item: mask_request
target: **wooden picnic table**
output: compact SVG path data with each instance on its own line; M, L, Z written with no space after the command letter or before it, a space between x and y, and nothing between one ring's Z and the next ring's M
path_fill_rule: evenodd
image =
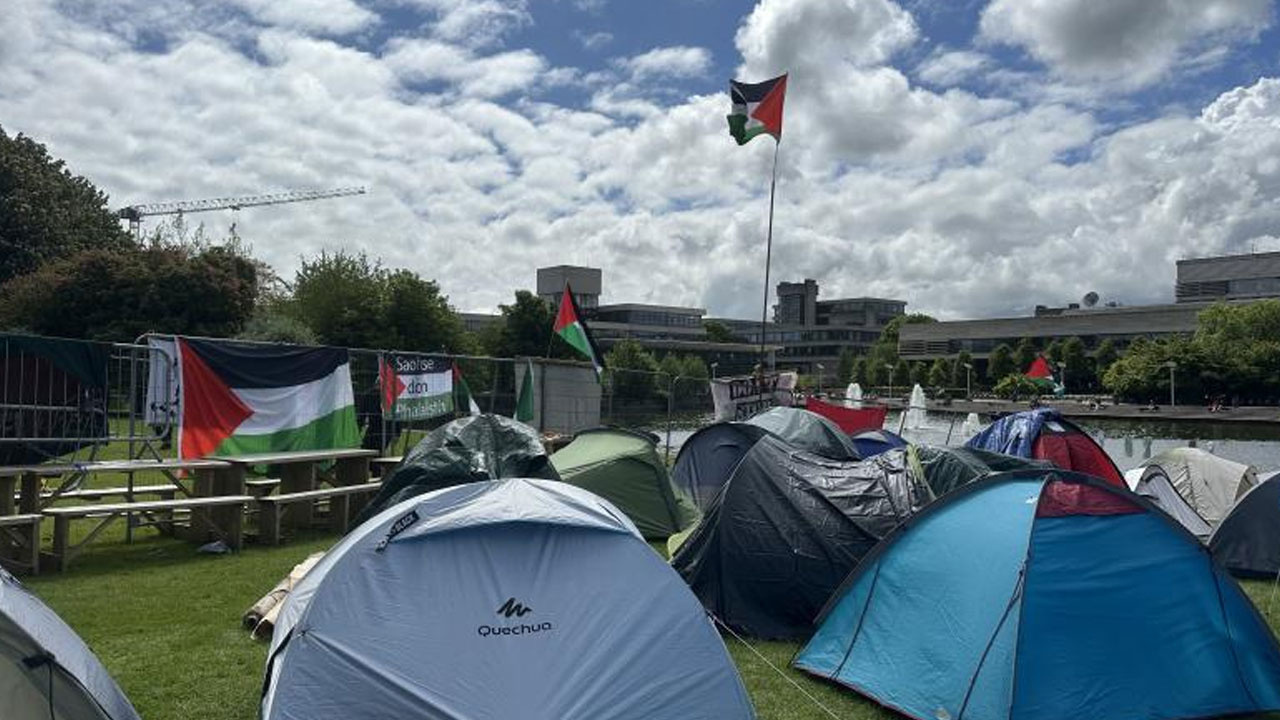
M215 488L217 494L245 494L245 476L249 468L262 465L279 467L280 482L279 493L288 494L311 491L317 489L321 465L333 464L332 470L324 474L332 486L362 485L370 480L370 460L378 455L376 451L357 448L337 448L334 449L275 452L225 456L218 456L218 460L233 464L233 470L227 473L225 483ZM293 510L286 519L291 527L311 526L313 520L314 502Z

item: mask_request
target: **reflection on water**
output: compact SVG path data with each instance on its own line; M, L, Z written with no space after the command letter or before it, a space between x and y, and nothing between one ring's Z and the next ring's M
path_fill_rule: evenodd
M1146 459L1165 450L1193 445L1227 459L1253 465L1261 472L1280 470L1280 426L1237 423L1213 423L1158 420L1127 420L1071 418L1098 440L1122 471L1138 466ZM952 413L928 412L919 427L902 427L901 434L911 442L938 445L961 445L973 434L964 428L965 415ZM671 431L671 447L673 454L696 429L686 426ZM884 427L897 432L902 425L901 412L890 412ZM650 427L665 443L666 427ZM695 426L708 424L711 418L705 418Z

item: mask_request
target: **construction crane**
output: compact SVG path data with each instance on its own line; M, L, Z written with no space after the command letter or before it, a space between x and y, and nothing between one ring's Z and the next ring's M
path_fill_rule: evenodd
M117 211L117 216L129 222L131 231L136 237L140 236L142 219L146 217L165 215L178 215L227 209L238 210L243 208L311 201L364 194L367 192L365 187L349 187L329 190L301 190L251 196L231 197L143 204L128 206Z

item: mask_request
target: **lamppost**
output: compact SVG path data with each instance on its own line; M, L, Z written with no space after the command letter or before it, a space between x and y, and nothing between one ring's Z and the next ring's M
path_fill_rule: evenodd
M823 392L823 379L825 368L824 364L818 363L815 366L818 371L818 393L820 397Z
M1170 386L1170 406L1171 408L1176 406L1175 378L1175 370L1178 364L1174 361L1171 360L1164 363L1164 367L1169 368Z
M885 363L884 366L889 372L889 390L891 399L894 395L894 377L895 365L891 363Z
M712 362L710 365L711 375L711 379L714 380L716 379L716 374L719 362Z
M973 367L972 363L962 363L966 369L966 399L971 399L971 378Z
M1067 393L1066 385L1067 371L1067 363L1061 362L1059 365L1062 371L1062 380L1061 385L1064 397Z

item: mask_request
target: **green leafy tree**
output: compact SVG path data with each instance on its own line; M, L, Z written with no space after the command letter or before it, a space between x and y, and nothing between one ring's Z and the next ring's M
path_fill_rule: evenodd
M502 321L496 334L496 341L487 347L490 354L500 357L532 356L541 357L547 354L550 347L552 357L565 357L569 350L562 341L552 342L555 309L547 302L527 290L517 290L513 304L499 306Z
M1015 365L1012 356L1012 349L1006 344L1002 343L993 349L989 358L987 370L987 380L993 386L1015 371Z
M1025 373L1035 359L1038 353L1038 349L1034 342L1029 338L1021 338L1013 352L1012 359L1016 372Z
M1063 352L1063 343L1061 339L1054 339L1047 347L1044 352L1044 355L1049 362L1055 365L1059 364L1062 360Z
M910 385L912 383L910 367L906 361L899 359L894 367L893 380L895 387L907 386L907 391L911 390Z
M343 250L335 253L322 252L318 257L303 260L295 278L292 307L295 315L314 331L322 343L341 346L371 348L391 348L394 334L386 324L387 299L384 290L387 272L378 261L370 258L365 253L349 254Z
M307 325L294 316L276 309L261 309L254 313L237 337L242 339L266 342L306 345L314 345L319 343L319 338Z
M390 347L398 349L425 351L461 352L467 349L468 343L460 316L450 305L435 281L427 280L408 270L397 270L389 274L384 281L386 300L385 320L392 335Z
M928 374L928 385L932 387L946 387L951 378L951 374L949 365L945 359L937 358L930 368Z
M999 397L1010 399L1023 399L1038 396L1042 389L1021 373L1011 373L1000 380L993 386L993 392Z
M1119 353L1114 342L1109 339L1105 339L1099 345L1093 354L1094 376L1094 382L1097 387L1104 386L1103 378L1107 370L1119 357Z
M1091 360L1088 356L1083 341L1078 337L1073 336L1063 341L1058 361L1063 376L1060 380L1065 383L1071 381L1066 391L1070 392L1077 388L1086 390L1092 388L1092 380L1094 376Z
M108 341L128 342L149 331L194 335L232 336L240 332L252 314L257 293L255 265L239 246L165 242L119 250L89 249L45 263L36 271L12 279L0 287L0 327L22 328L40 334Z
M929 315L918 313L911 313L895 317L886 324L877 343L890 346L896 356L900 330L903 325L933 323L937 320Z
M722 322L715 320L708 320L702 324L707 335L708 341L715 343L737 343L743 341L740 337L733 333L729 326Z
M609 369L610 381L616 396L624 398L641 399L653 396L657 387L655 382L658 365L651 353L636 341L631 339L623 339L616 344L606 354L606 363Z
M954 360L950 369L950 383L952 387L961 388L971 384L972 374L969 367L973 364L972 356L966 351L961 351Z
M928 384L930 366L923 362L914 362L910 364L910 383L914 385L918 384L923 386Z
M852 381L856 357L850 348L845 347L840 351L837 362L835 382L840 385L846 385Z
M866 358L860 356L855 358L850 373L850 382L859 384L864 387L871 385L867 375L868 371L868 364Z
M701 358L695 355L686 355L681 360L681 365L680 374L683 378L687 378L697 380L705 380L709 379L709 370L705 361Z
M0 282L35 271L43 263L91 249L113 252L131 250L133 245L114 214L107 207L107 197L87 180L70 172L63 161L51 157L43 145L21 134L10 137L0 126Z

